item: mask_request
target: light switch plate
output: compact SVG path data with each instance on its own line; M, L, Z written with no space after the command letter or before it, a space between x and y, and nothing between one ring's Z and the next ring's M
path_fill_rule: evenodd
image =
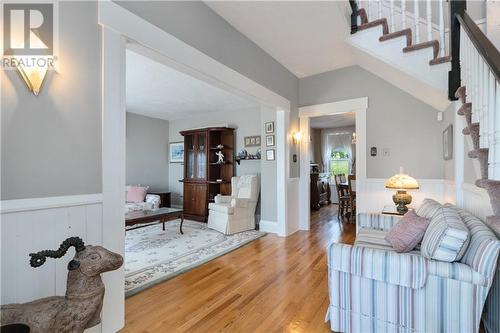
M388 148L383 148L383 157L389 157L390 155L390 149Z

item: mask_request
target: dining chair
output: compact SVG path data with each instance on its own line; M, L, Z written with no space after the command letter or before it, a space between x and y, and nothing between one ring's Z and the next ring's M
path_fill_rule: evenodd
M347 196L349 201L349 205L350 213L348 217L348 221L351 222L351 218L353 218L353 222L355 220L356 212L356 176L354 175L349 175L348 178L348 192Z
M350 199L347 193L347 189L342 181L342 176L343 176L345 180L345 175L340 174L338 175L334 175L334 177L337 193L339 203L338 204L338 212L337 216L340 222L340 216L344 217L344 214L348 211Z

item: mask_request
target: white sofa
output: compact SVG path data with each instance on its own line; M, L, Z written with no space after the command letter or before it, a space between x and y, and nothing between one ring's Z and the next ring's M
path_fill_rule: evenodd
M215 197L215 202L209 204L209 208L208 227L225 234L233 234L247 230L251 230L255 229L255 212L260 190L260 180L258 175L246 175L238 177L233 177L231 181L232 188L232 192L231 196L225 196L219 195Z
M451 332L462 333L478 332L483 308L489 291L494 279L500 247L500 242L494 233L480 220L466 212L454 207L469 230L471 238L462 260L455 262L446 262L423 257L418 248L408 253L397 253L385 239L385 235L400 218L375 214L359 214L357 221L360 227L354 246L343 244L331 244L328 251L328 271L330 304L327 315L332 330L339 332L411 332L416 333ZM487 313L483 318L487 327L494 327L498 313ZM490 311L499 308L490 306Z
M138 202L140 203L132 202L126 202L125 205L125 213L128 213L134 211L151 210L158 209L160 205L161 201L161 199L159 195L151 194L147 194L144 202Z

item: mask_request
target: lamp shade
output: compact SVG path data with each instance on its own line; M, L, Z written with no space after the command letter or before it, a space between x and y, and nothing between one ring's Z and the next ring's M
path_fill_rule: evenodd
M402 173L398 173L387 180L385 184L385 187L389 189L397 189L406 190L415 189L419 189L419 185L416 179L406 174Z

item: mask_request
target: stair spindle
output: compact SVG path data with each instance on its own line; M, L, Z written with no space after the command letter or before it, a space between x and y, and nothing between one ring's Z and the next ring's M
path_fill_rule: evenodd
M483 59L481 59L482 67L482 86L481 90L482 98L482 108L483 112L482 113L481 126L479 126L483 128L482 135L483 133L483 148L488 148L489 144L488 145L489 137L488 129L489 113L489 100L488 96L489 92L489 69L487 65Z
M426 3L426 11L427 29L427 40L430 41L432 40L432 13L431 0L427 0Z
M500 115L496 113L495 118L495 135L494 133L495 138L492 145L493 145L494 155L500 157ZM500 180L500 159L498 157L493 166L493 177L489 178L495 180ZM500 110L500 82L496 81L495 94L495 110Z
M405 0L401 0L401 13L402 17L401 18L402 30L405 29L406 29L406 2Z
M420 42L420 21L419 6L419 2L418 0L414 0L414 15L415 35L415 44L421 43Z
M471 92L471 102L473 106L472 118L472 122L475 123L475 122L479 122L479 105L477 96L478 86L478 80L479 62L478 60L479 56L475 48L472 48L472 84L473 88Z
M394 4L394 0L390 0L390 32L395 32L395 13Z
M372 10L372 1L368 0L367 5L367 15L368 21L371 21L373 19Z
M500 116L495 114L495 78L492 72L488 70L488 120L486 124L485 124L488 128L488 132L489 160L489 164L488 173L490 178L495 176L495 172L494 168L495 158L495 118Z
M383 18L383 14L382 3L383 0L378 0L378 17L379 19Z
M440 56L442 57L446 55L445 46L445 36L444 17L444 13L443 4L444 0L440 0L439 3L439 31L440 51Z

